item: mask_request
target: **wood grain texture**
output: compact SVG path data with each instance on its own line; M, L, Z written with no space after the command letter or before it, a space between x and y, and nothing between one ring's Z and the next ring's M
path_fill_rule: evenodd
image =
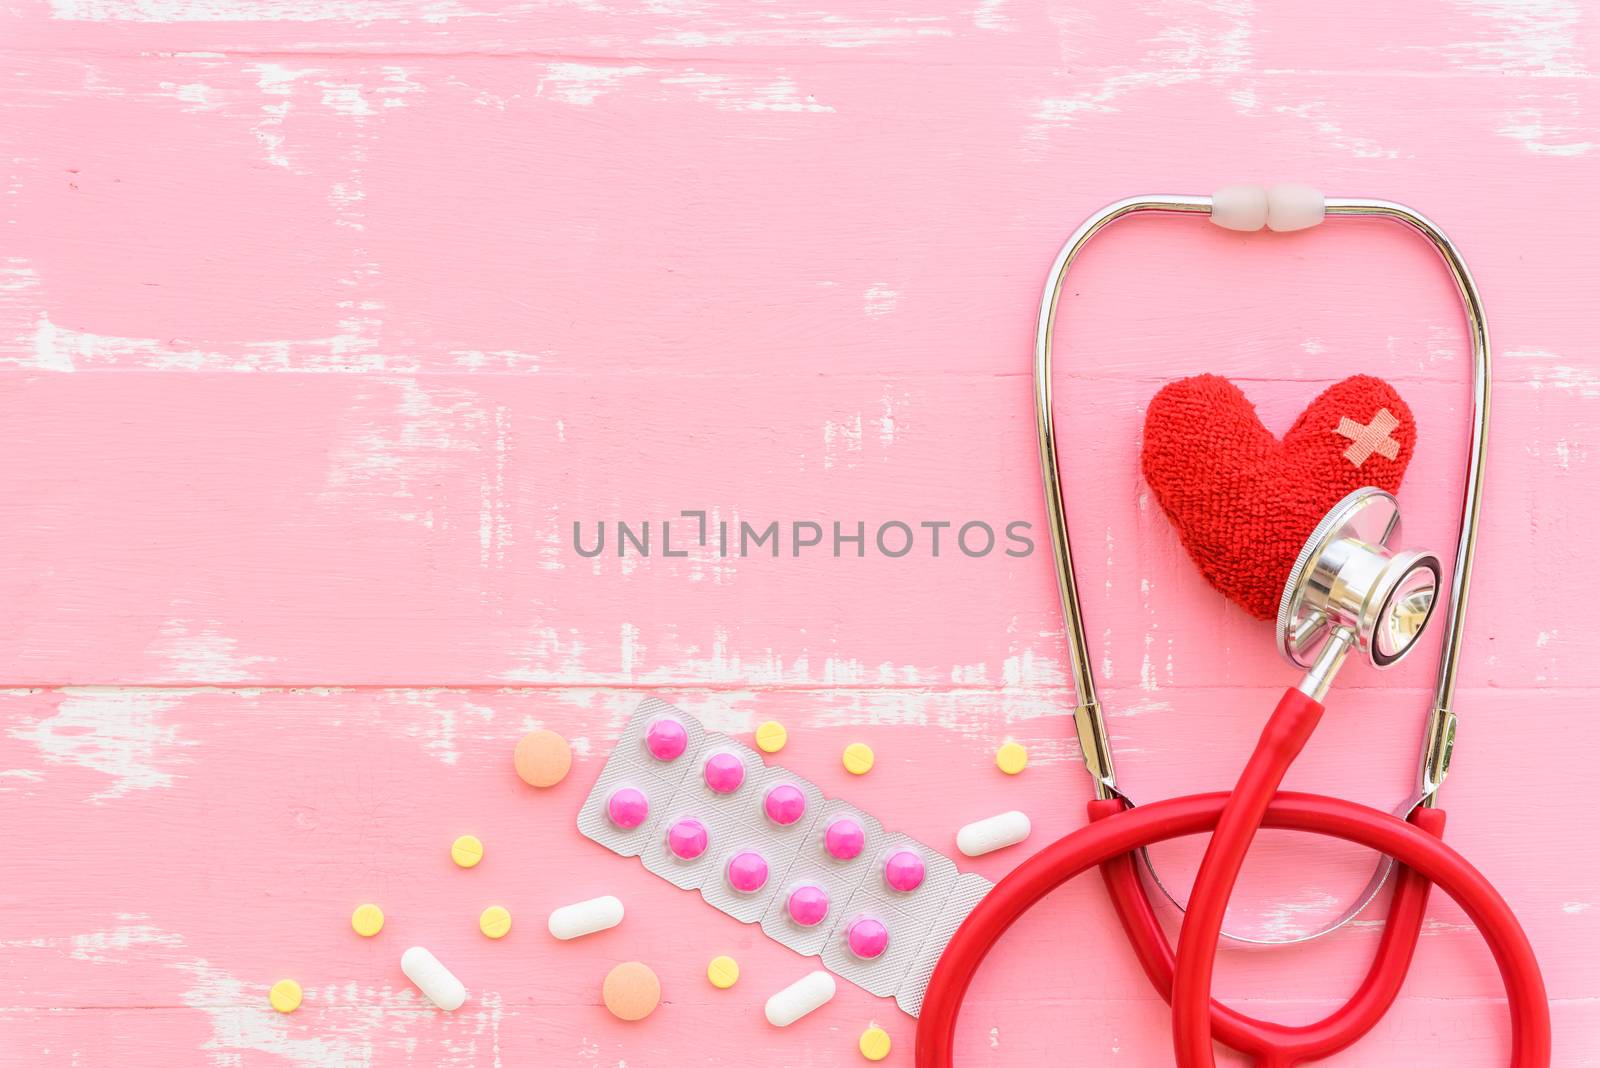
M653 692L734 733L777 717L791 732L781 762L944 849L962 822L1016 806L1034 817L1030 843L962 866L997 878L1040 843L1079 827L1087 794L1065 710L1073 703L1037 490L1028 358L1040 277L1062 239L1087 212L1120 195L1284 179L1415 203L1458 240L1484 290L1498 357L1488 496L1460 694L1461 740L1447 796L1451 841L1501 886L1534 939L1554 1002L1558 1064L1600 1066L1600 860L1591 848L1600 634L1581 575L1594 524L1600 359L1591 310L1600 272L1591 201L1600 175L1600 22L1568 0L1252 5L1223 0L775 3L657 0L595 4L461 0L18 0L0 11L0 149L7 164L0 302L0 1066L854 1065L856 1035L875 1019L909 1064L913 1025L891 1005L846 985L827 1011L784 1033L761 1022L761 1001L804 969L801 959L577 836L571 820L628 711ZM1417 413L1421 440L1403 492L1408 541L1449 552L1465 442L1467 350L1450 283L1421 242L1380 225L1335 224L1301 235L1232 235L1197 223L1134 221L1092 250L1064 300L1058 404L1071 446L1065 477L1088 618L1123 778L1138 797L1226 786L1286 676L1263 627L1221 602L1192 571L1137 472L1143 406L1164 380L1207 370L1232 375L1278 432L1328 383L1356 371L1387 376ZM1169 1063L1167 1015L1122 944L1099 886L1084 880L1027 917L977 979L961 1032L963 1064L1047 1063L1124 1065ZM1412 977L1389 1019L1335 1065L1504 1064L1507 1032L1492 960L1453 903L1435 899ZM1352 669L1291 784L1389 807L1408 790L1438 636L1385 677ZM1253 1012L1298 1021L1327 1012L1355 983L1378 937L1377 915L1309 948L1222 954L1218 990ZM1367 875L1359 849L1267 834L1246 871L1235 922L1292 931L1336 912ZM785 531L781 553L660 555L661 522L687 534L686 510ZM664 1007L643 1025L619 1025L599 1006L599 980L622 959L646 959L663 977ZM1030 523L1031 556L931 554L920 522ZM565 733L578 758L567 783L538 795L511 774L514 739L536 725ZM916 527L912 554L790 549L791 523ZM397 967L410 943L427 944L466 981L472 1000L451 1018L424 1007ZM623 926L571 946L544 937L550 907L602 892L628 902ZM652 557L615 555L616 521L654 526ZM350 933L349 910L371 899L390 917L373 942ZM264 994L285 975L305 985L305 1007L280 1018ZM1006 737L1029 746L1030 770L1006 780L991 758ZM872 775L849 779L837 753L859 739L879 753ZM475 928L485 904L511 908L514 932L491 944ZM486 841L484 865L456 870L447 846L461 832ZM741 984L715 992L702 971L719 952L740 960ZM1182 842L1158 857L1182 882L1202 845ZM590 560L571 541L604 520L614 542Z

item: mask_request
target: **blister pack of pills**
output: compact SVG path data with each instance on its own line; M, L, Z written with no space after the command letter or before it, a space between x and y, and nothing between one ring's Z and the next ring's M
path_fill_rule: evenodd
M706 731L698 721L665 702L647 697L630 720L578 815L580 832L619 854L639 857L647 869L679 888L697 890L707 902L744 923L760 924L766 935L804 955L820 957L826 968L878 996L893 997L905 1012L917 1017L933 967L955 930L993 885L980 875L959 873L953 860L904 834L886 831L875 818L842 800L825 798L818 786L778 766L767 765L759 753L724 735Z

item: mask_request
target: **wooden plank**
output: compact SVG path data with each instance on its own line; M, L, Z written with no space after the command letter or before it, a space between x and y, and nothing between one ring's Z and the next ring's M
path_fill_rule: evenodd
M975 84L936 64L907 68L876 63L573 63L551 59L20 55L3 107L12 171L5 287L0 288L0 360L40 369L509 370L527 374L673 371L690 375L1026 373L1040 279L1061 241L1088 212L1130 190L1201 192L1230 181L1302 173L1332 191L1413 200L1451 230L1484 284L1506 379L1574 380L1593 391L1594 337L1570 310L1571 282L1600 268L1581 226L1593 175L1580 114L1596 100L1594 82L1470 75L1404 80L1357 71L1295 75L1225 73L1097 91L1072 69L1026 68ZM1129 223L1084 262L1062 331L1075 363L1148 375L1174 364L1252 376L1327 377L1331 368L1459 377L1463 327L1448 279L1423 241L1384 223L1349 223L1289 236L1226 234L1195 220ZM1164 139L1116 139L1119 127L1167 122L1189 131L1179 169ZM1483 210L1518 203L1536 187L1540 213ZM1310 142L1316 153L1284 156L1280 147ZM1412 107L1386 107L1402 91Z
M16 685L258 682L305 685L563 684L1057 686L1069 678L1036 480L1029 380L1024 377L882 379L301 375L15 374L0 376L13 452L0 471L0 602L26 607L0 635L0 682ZM1267 627L1228 605L1198 578L1138 474L1136 445L1151 381L1088 381L1061 399L1070 444L1068 485L1098 669L1107 685L1152 688L1193 681L1283 678ZM1563 539L1593 469L1585 445L1597 408L1585 391L1532 383L1502 385L1497 408L1507 426L1549 427L1496 451L1464 678L1468 684L1595 686L1600 666L1562 655L1586 639L1571 586L1579 545ZM1460 439L1431 421L1405 493L1409 539L1451 551ZM1250 382L1266 418L1281 429L1324 383ZM1459 384L1431 379L1404 384L1415 408L1455 423L1462 398ZM1436 638L1387 679L1360 674L1351 685L1425 685ZM1505 562L1526 556L1528 514L1553 532L1530 573ZM961 527L989 523L995 547L979 558L961 551ZM654 528L650 557L618 538L617 522ZM574 547L574 524L590 552L605 521L606 552L589 560ZM1530 597L1547 608L1532 627L1514 615ZM989 542L976 526L963 543L976 554ZM707 511L707 545L698 545L699 520L683 511ZM754 540L778 522L777 546Z
M1356 8L1372 17L1330 20L1316 4L1279 5L1267 16L1228 4L1163 0L1134 8L1079 0L1064 4L883 0L855 3L779 0L753 7L731 0L700 0L693 4L632 0L604 5L551 3L546 0L386 0L365 4L341 0L19 0L4 12L10 47L59 52L172 51L410 54L533 54L618 58L673 56L714 61L821 57L838 64L870 59L1011 71L1022 63L1107 73L1107 91L1128 87L1182 85L1200 71L1304 73L1326 70L1382 72L1398 79L1457 72L1580 80L1590 75L1597 46L1591 28L1570 5L1439 5L1407 18L1383 17L1381 36L1371 32L1376 18L1393 15L1387 7Z
M4 892L16 953L78 948L74 937L117 928L122 912L148 911L146 925L223 953L299 953L309 969L364 946L346 928L350 908L371 898L423 932L475 895L516 894L507 907L534 914L625 880L639 906L637 939L669 938L654 908L680 893L571 832L577 808L641 693L609 689L419 690L115 689L8 692L4 767L12 873ZM956 827L1006 806L1031 812L1036 832L1024 848L961 864L996 879L1045 843L1081 825L1088 793L1060 704L968 691L920 694L841 689L816 692L681 690L666 695L713 726L746 735L765 717L788 724L792 743L776 761L952 855ZM1594 703L1594 690L1520 693L1474 690L1462 695L1462 747L1446 799L1452 844L1479 862L1528 921L1558 997L1582 996L1600 859L1573 851L1552 867L1547 841L1529 834L1526 808L1506 805L1509 784L1540 780L1539 811L1573 811L1585 804L1587 756L1578 748L1532 751L1525 739L1557 736ZM1183 690L1137 706L1120 694L1109 700L1125 785L1142 799L1225 787L1275 694L1262 690ZM1399 698L1343 694L1290 785L1391 807L1409 788L1422 695ZM1268 833L1240 891L1241 922L1275 934L1304 928L1358 892L1371 866L1361 850ZM1300 954L1230 953L1226 981L1244 996L1321 991L1359 975L1379 928L1367 922ZM1429 938L1451 946L1460 959L1424 982L1433 996L1492 996L1499 979L1466 919L1444 899L1434 903ZM1065 955L1073 967L1092 968L1097 954L1117 956L1112 932L1090 938L1071 917L1104 909L1092 880L1050 905L1060 929L1008 953L1018 977L1033 973L1014 962ZM521 732L544 724L570 737L579 758L570 780L551 792L534 792L513 776L509 754ZM90 999L78 981L39 988L29 968L10 969L0 1004L124 1004L143 995L116 978ZM126 905L123 879L102 877L142 863L153 856L193 876L137 910ZM448 844L459 833L477 833L498 863L464 874L449 863ZM994 748L1007 737L1027 745L1034 763L1019 779L1003 778L993 765ZM95 828L66 849L28 849L38 829L85 821ZM879 765L864 779L843 772L838 753L855 739L873 745ZM1162 863L1182 874L1198 858L1198 844L1157 852ZM241 932L235 903L259 902L264 925ZM1130 959L1118 980L1131 998L1143 982ZM565 973L555 967L524 982L561 986ZM470 922L456 936L463 947L478 935Z

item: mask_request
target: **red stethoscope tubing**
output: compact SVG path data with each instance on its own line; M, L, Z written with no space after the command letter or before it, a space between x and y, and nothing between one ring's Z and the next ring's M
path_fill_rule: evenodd
M1387 931L1378 955L1361 988L1340 1011L1306 1029L1284 1028L1244 1017L1212 1002L1210 984L1222 917L1249 844L1260 827L1300 830L1348 840L1390 855L1422 881L1437 884L1456 901L1481 932L1499 968L1508 997L1512 1028L1511 1068L1548 1068L1551 1052L1549 1009L1542 977L1528 940L1508 906L1482 874L1436 836L1441 827L1425 830L1382 812L1337 798L1275 791L1321 715L1321 704L1291 689L1278 707L1233 792L1158 801L1104 817L1044 848L995 886L952 938L933 973L923 1002L915 1054L917 1068L945 1068L953 1063L954 1035L962 999L979 964L1011 924L1048 893L1093 866L1126 861L1130 878L1132 852L1155 842L1216 829L1191 895L1168 985L1155 983L1173 1004L1175 1050L1180 1068L1214 1066L1212 1039L1218 1036L1274 1068L1324 1056L1348 1044L1374 1024L1397 990L1415 943L1404 929ZM1164 976L1171 956L1146 898L1131 927L1125 907L1134 903L1114 865L1105 878L1125 886L1115 899L1152 981ZM1420 923L1423 893L1412 891L1402 903L1404 924Z
M1251 1018L1214 1000L1210 1003L1213 1034L1222 1043L1253 1058L1261 1068L1284 1068L1328 1056L1351 1045L1369 1031L1385 1015L1402 986L1418 940L1431 884L1408 867L1395 867L1394 888L1379 946L1357 992L1335 1012L1315 1023L1293 1026ZM1131 854L1124 854L1100 864L1100 872L1126 935L1153 986L1170 1004L1177 958L1163 930ZM1436 838L1441 837L1446 817L1440 809L1416 808L1409 822ZM1115 798L1089 801L1089 820L1096 821L1126 810L1123 802ZM1215 801L1218 814L1228 795L1220 793L1204 796Z

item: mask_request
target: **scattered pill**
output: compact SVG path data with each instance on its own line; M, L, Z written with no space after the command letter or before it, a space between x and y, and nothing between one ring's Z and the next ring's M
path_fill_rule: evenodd
M683 754L687 746L688 736L687 731L680 721L670 718L664 718L653 721L646 733L646 747L655 759L668 763Z
M774 823L783 826L789 826L797 822L803 815L806 809L806 796L797 786L787 783L781 783L771 788L767 793L764 800L764 806L767 817Z
M684 818L676 821L669 829L667 840L670 851L681 859L690 860L695 859L702 855L708 846L709 838L708 830L702 821L692 818Z
M1013 741L1007 741L996 751L996 764L1001 771L1008 775L1017 775L1026 768L1028 761L1027 751L1022 745Z
M604 896L556 908L549 916L548 929L553 936L561 940L569 940L617 926L623 919L624 909L620 900L613 896Z
M756 726L755 737L757 747L767 754L775 753L783 749L787 741L787 734L786 729L782 724L775 721L766 721Z
M812 884L804 884L797 887L790 893L787 904L788 913L795 923L807 927L814 927L827 916L829 905L829 896L822 887Z
M631 830L641 825L648 816L649 808L648 798L639 790L632 787L622 787L612 793L607 802L607 815L612 823L623 830Z
M467 994L465 986L425 947L413 946L405 951L401 960L401 969L407 977L434 1005L445 1011L455 1011L465 1002Z
M473 835L463 835L453 842L451 848L451 859L461 868L471 868L477 865L483 858L484 848L482 842Z
M833 976L825 970L815 970L789 986L771 996L765 1004L765 1016L769 1023L777 1027L787 1027L831 1000L836 992L836 983Z
M479 923L480 929L483 934L492 939L500 939L510 932L512 923L511 916L508 910L501 906L490 906L481 913Z
M729 989L738 982L740 972L737 962L729 956L723 955L714 958L708 963L707 973L708 979L716 989Z
M865 744L857 742L849 744L843 751L842 759L845 769L853 775L863 775L870 771L874 765L875 757L871 748Z
M850 860L862 853L865 843L865 831L859 822L848 817L839 817L829 823L824 834L824 846L830 856L840 860Z
M892 889L902 892L910 892L916 890L924 881L926 870L925 862L920 854L911 849L898 849L885 860L885 880Z
M733 889L742 893L754 893L763 887L768 877L768 864L760 854L749 849L736 854L729 860L727 868L727 878Z
M368 903L357 906L352 914L351 923L353 930L363 937L371 938L381 931L385 918L381 908L374 904Z
M285 1014L294 1012L302 1003L303 995L301 986L294 979L284 979L275 983L269 990L269 1001L273 1009Z
M848 925L846 937L847 945L855 956L864 960L874 959L881 955L888 946L888 930L881 921L866 916L855 920Z
M556 785L564 779L570 771L572 760L571 748L565 738L553 731L542 729L525 734L517 743L514 754L514 766L519 777L531 786L546 788Z
M729 752L717 752L707 758L704 767L704 779L709 788L719 794L729 794L737 790L744 781L745 769L743 762L736 754Z
M625 1021L642 1020L653 1012L659 1003L661 994L660 982L654 971L641 962L625 962L615 966L607 975L603 983L602 996L607 1009L616 1017Z
M862 1056L869 1061L877 1062L886 1059L891 1049L891 1039L887 1032L878 1026L869 1026L861 1035L858 1044L858 1048Z
M1030 835L1031 825L1027 815L1019 811L1011 811L966 825L959 830L956 837L957 847L965 856L976 857L1021 842Z

